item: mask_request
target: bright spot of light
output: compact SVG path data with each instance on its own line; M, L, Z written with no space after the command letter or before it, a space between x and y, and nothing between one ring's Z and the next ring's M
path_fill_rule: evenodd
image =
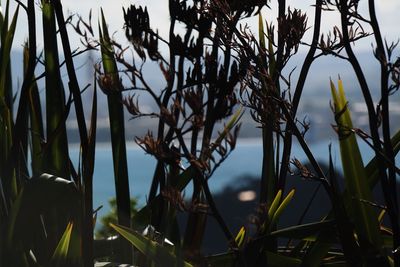
M115 236L111 236L106 238L108 240L115 240L119 237L116 235Z
M238 194L238 199L241 201L245 202L249 201L253 201L256 197L256 192L252 190L246 190L248 191L243 191Z

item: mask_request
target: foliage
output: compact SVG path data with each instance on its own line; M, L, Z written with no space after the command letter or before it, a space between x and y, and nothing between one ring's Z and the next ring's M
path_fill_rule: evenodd
M108 99L116 196L111 214L103 220L120 235L117 239L115 259L144 266L160 265L177 266L311 266L329 265L374 266L400 266L400 233L396 177L399 172L394 160L400 148L400 131L391 137L389 99L400 87L399 76L400 60L392 60L396 44L389 45L383 40L376 15L374 0L369 0L367 18L358 11L358 1L346 0L331 1L315 0L314 9L313 36L296 82L284 75L287 64L305 41L303 37L308 28L308 17L301 10L288 8L285 1L278 1L278 17L275 23L263 20L262 7L269 8L268 1L229 1L221 0L169 1L170 26L168 38L164 38L150 27L150 17L146 8L132 5L123 10L126 37L131 44L125 48L109 36L105 14L101 11L98 38L92 26L90 13L87 23L80 16L74 25L73 18L65 19L60 0L41 0L44 40L43 58L37 55L35 0L28 0L25 6L21 1L11 16L8 0L0 19L0 230L3 237L0 241L0 266L93 266L95 244L93 240L93 174L95 158L97 103L97 84ZM339 187L332 160L328 174L323 172L304 138L309 126L298 118L297 111L309 70L315 59L322 56L333 56L347 60L353 68L368 110L369 133L353 127L343 84L339 79L338 92L331 81L332 106L340 147L345 183L344 189ZM263 153L258 215L254 232L245 226L232 232L215 203L209 184L215 172L235 148L244 110L249 110L254 120L262 130ZM138 117L157 120L157 130L135 139L138 145L157 160L147 204L136 212L136 202L130 199L126 156L124 106L131 115L133 124ZM281 213L290 211L290 206L295 190L284 193L291 164L305 180L320 182L329 198L332 210L318 221L306 224L299 217L299 225L278 229ZM351 45L370 35L374 38L374 55L380 66L380 98L376 107L368 83ZM91 116L84 113L82 98L83 91L77 79L74 57L89 50L97 51L101 62L95 66L93 96ZM17 23L21 13L28 16L28 40L24 53L24 79L20 88L12 88L11 64L10 55ZM203 256L201 248L210 216L216 220L229 246L228 252L217 255ZM71 108L75 109L80 139L80 159L77 167L71 164L66 124ZM159 66L159 72L165 83L162 90L152 87L142 67L150 61ZM322 35L320 27L323 13L334 10L342 19L330 34ZM293 137L297 139L311 163L311 170L291 156ZM362 162L357 139L368 143L376 156L366 165ZM71 25L86 47L78 52L70 48L68 29ZM155 111L143 112L138 97L147 93L157 106ZM243 27L243 20L258 15L258 33L255 37L248 27ZM384 204L377 203L372 192L377 188L382 188ZM186 212L188 216L184 228L177 223L178 212ZM193 186L193 194L185 201L181 193L188 185ZM44 98L39 92L37 82L40 78L45 81ZM68 86L64 86L60 74L65 65ZM37 75L37 64L44 64L45 73ZM58 41L61 45L64 63L59 60ZM106 237L112 233L104 227L100 234ZM18 91L18 102L13 102L13 93ZM282 247L279 241L288 239L287 245ZM386 213L391 228L383 221ZM133 259L131 244L137 249ZM364 31L365 26L371 29L371 34Z

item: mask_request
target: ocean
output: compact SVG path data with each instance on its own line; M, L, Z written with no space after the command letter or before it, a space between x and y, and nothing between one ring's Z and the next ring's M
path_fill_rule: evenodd
M262 149L260 139L239 139L236 148L231 154L216 171L209 181L210 188L213 193L221 192L226 186L239 187L241 183L241 177L252 177L257 178L261 175ZM156 161L152 156L145 153L139 146L134 143L127 143L127 153L129 177L129 184L131 197L137 198L139 208L145 205L147 196L149 192ZM113 177L113 171L111 143L101 143L96 146L95 166L93 182L94 204L94 210L98 207L103 206L99 211L98 216L102 216L109 211L108 199L115 197L115 187ZM327 163L329 158L329 141L311 142L310 148L317 160ZM332 151L335 167L339 170L341 169L340 154L337 141L332 141ZM305 164L307 160L298 143L294 143L292 150L292 158L296 158ZM365 165L372 158L373 152L364 142L359 143ZM77 162L78 158L79 150L78 146L73 146L70 150L73 162ZM190 184L185 190L185 196L190 196L192 191Z

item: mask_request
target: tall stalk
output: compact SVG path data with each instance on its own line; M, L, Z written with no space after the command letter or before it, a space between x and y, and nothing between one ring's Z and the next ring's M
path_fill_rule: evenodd
M381 101L382 111L381 115L382 121L383 150L390 163L388 166L388 182L387 180L388 189L384 191L388 205L390 208L389 212L393 233L393 251L400 247L400 236L399 213L399 209L397 187L398 182L396 176L395 156L391 142L389 103L389 71L388 62L389 60L386 54L383 40L376 14L374 1L369 0L368 2L370 18L376 44L377 45L375 55L380 65L380 76ZM400 255L395 252L394 261L396 266L400 266ZM386 52L391 53L391 50Z
M104 75L99 79L101 87L106 94L108 103L110 126L112 150L113 155L114 177L116 192L117 211L118 223L124 226L131 227L129 180L127 162L125 136L124 113L122 101L122 85L118 74L118 70L114 56L114 50L109 36L107 27L103 12L101 14L100 40L101 46L102 60L104 71ZM123 244L119 251L122 261L131 262L131 257L130 246L126 243Z

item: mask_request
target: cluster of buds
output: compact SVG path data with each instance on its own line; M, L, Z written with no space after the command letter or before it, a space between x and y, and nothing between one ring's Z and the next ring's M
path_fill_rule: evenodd
M204 117L203 119L204 114L203 101L203 94L201 90L188 89L190 90L186 90L183 94L183 98L188 107L192 110L192 116L191 120L193 128L199 130L203 127L204 123Z
M150 25L149 15L147 9L140 6L137 8L132 4L127 10L123 10L124 14L125 26L125 34L128 39L134 46L135 50L142 59L146 58L143 48L147 50L149 56L151 60L156 60L160 59L160 55L158 51L158 39L157 35L151 30Z
M198 13L195 5L191 6L187 6L187 1L174 0L170 0L172 1L169 1L169 7L171 19L177 20L182 22L186 24L188 27L192 27L197 24L197 15Z
M247 17L249 17L255 13L258 13L261 9L262 7L267 6L269 1L263 0L250 0L246 1L234 0L213 0L212 5L221 9L224 13L228 14L229 13L233 13Z
M390 73L391 73L391 78L393 83L391 93L393 93L393 91L397 91L399 89L400 85L400 58L398 58L393 66L393 67Z
M191 38L189 42L185 43L179 35L172 34L171 37L170 41L170 45L174 54L178 56L184 56L190 60L192 61L197 58L201 56L202 48L200 45L198 45L194 38Z
M138 98L136 98L136 101L134 101L135 95L134 93L132 96L125 97L122 102L125 107L126 107L128 111L133 117L134 118L139 117L141 114L139 107Z
M149 132L142 138L136 138L136 142L145 152L166 163L167 164L171 165L175 165L180 164L181 156L177 150L169 148L165 143L158 139L156 140L153 136L151 132Z
M127 10L123 9L124 14L125 26L125 34L128 39L129 40L134 43L143 42L143 38L146 33L150 30L149 17L146 6L144 10L141 6L137 8L132 4Z
M178 0L172 0L169 2L169 6L171 19L177 20L182 22L189 28L194 28L198 30L203 36L210 31L212 24L212 18L204 8L204 4L203 1L195 0L192 6L188 6L186 0L182 1Z
M298 175L303 178L306 179L315 179L316 177L314 173L310 171L308 167L304 166L298 159L294 158L293 160L292 158L291 164L293 164L298 171L297 173L293 173L293 174Z
M237 103L237 98L234 92L235 87L236 87L241 79L242 74L241 74L235 60L230 67L230 71L227 72L223 66L220 66L218 73L216 70L216 64L215 60L212 60L210 56L207 56L205 61L206 69L205 78L205 82L209 83L213 90L217 99L215 110L216 120L219 120L225 118L231 114L233 108ZM230 76L228 77L227 73L230 73Z
M118 78L118 75L110 74L100 74L97 79L99 85L104 94L109 95L115 93L120 93L123 88L121 79Z
M284 17L278 18L278 33L280 37L284 41L285 45L285 49L283 57L286 62L290 57L292 55L297 52L302 38L307 29L307 16L297 9L295 9L292 12L289 8L288 14Z

